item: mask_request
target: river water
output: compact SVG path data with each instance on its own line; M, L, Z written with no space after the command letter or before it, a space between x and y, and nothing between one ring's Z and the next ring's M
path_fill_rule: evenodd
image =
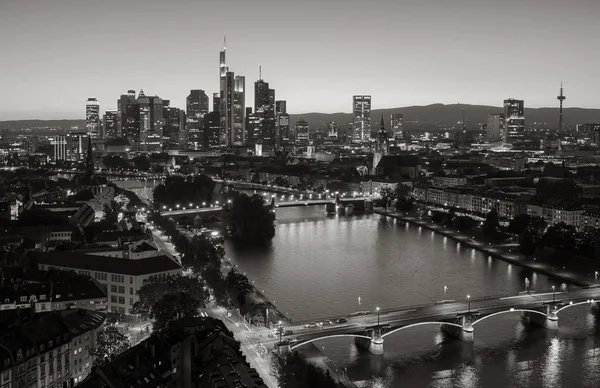
M526 278L530 280L530 288L541 291L560 285L549 278L489 257L430 231L376 215L328 216L323 206L277 209L276 236L268 247L250 250L237 248L227 241L225 246L228 258L243 272L293 321L347 314L360 310L385 309L448 299L515 293L524 290ZM483 322L475 330L475 343L467 343L446 339L435 326L416 327L385 338L384 356L376 356L356 348L351 339L332 339L315 342L337 365L346 369L350 378L359 382L373 375L383 376L390 387L600 387L600 326L598 317L583 305L560 313L559 332L524 327L518 313L501 315Z

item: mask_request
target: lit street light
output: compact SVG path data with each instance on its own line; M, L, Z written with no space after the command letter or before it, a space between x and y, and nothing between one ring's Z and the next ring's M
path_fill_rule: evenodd
M553 294L553 302L555 302L555 287L553 284L552 288Z
M467 295L468 305L468 311L470 314L470 295Z
M379 326L380 322L380 308L378 307L376 307L378 321L377 322L377 326Z
M446 299L447 292L448 288L445 284L444 286L444 299Z
M594 278L595 276L595 282L596 282L598 281L599 273L598 271L595 271Z

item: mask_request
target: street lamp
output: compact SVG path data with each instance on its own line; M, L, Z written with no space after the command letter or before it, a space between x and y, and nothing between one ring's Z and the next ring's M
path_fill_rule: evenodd
M594 278L595 276L595 282L596 282L598 281L599 273L598 271L595 271Z
M470 295L467 295L468 305L468 311L470 314Z
M445 284L444 286L444 299L446 299L447 292L448 288Z
M378 307L376 307L378 321L377 322L377 326L379 326L380 322L380 308Z
M555 302L555 287L553 284L552 288L553 294L553 302Z
M279 328L279 342L283 341L282 340L283 329L282 325L282 321L281 320L278 322Z

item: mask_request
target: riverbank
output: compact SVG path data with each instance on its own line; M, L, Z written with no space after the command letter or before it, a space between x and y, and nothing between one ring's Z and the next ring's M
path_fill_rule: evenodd
M357 385L351 380L349 378L345 372L339 368L324 354L322 349L317 346L313 343L308 344L298 348L298 353L309 362L315 365L324 371L328 371L333 379L345 385L350 388L357 388Z
M558 269L550 264L541 261L531 260L526 260L520 255L511 253L510 248L505 244L491 244L476 240L469 236L452 229L440 226L432 222L425 221L413 216L409 216L394 212L385 212L380 208L375 208L374 213L404 221L414 225L422 227L438 233L476 250L489 255L495 258L544 275L557 280L563 283L571 284L580 287L589 287L596 286L593 271L592 273L581 271L562 269Z

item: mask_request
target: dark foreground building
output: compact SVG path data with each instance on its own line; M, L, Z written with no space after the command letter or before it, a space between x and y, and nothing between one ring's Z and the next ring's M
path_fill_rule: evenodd
M107 365L93 369L91 374L78 386L84 388L128 388L132 387L155 388L190 388L267 387L259 375L246 361L240 349L240 345L221 321L213 318L191 318L174 322L169 329L154 334L149 338L120 355Z

